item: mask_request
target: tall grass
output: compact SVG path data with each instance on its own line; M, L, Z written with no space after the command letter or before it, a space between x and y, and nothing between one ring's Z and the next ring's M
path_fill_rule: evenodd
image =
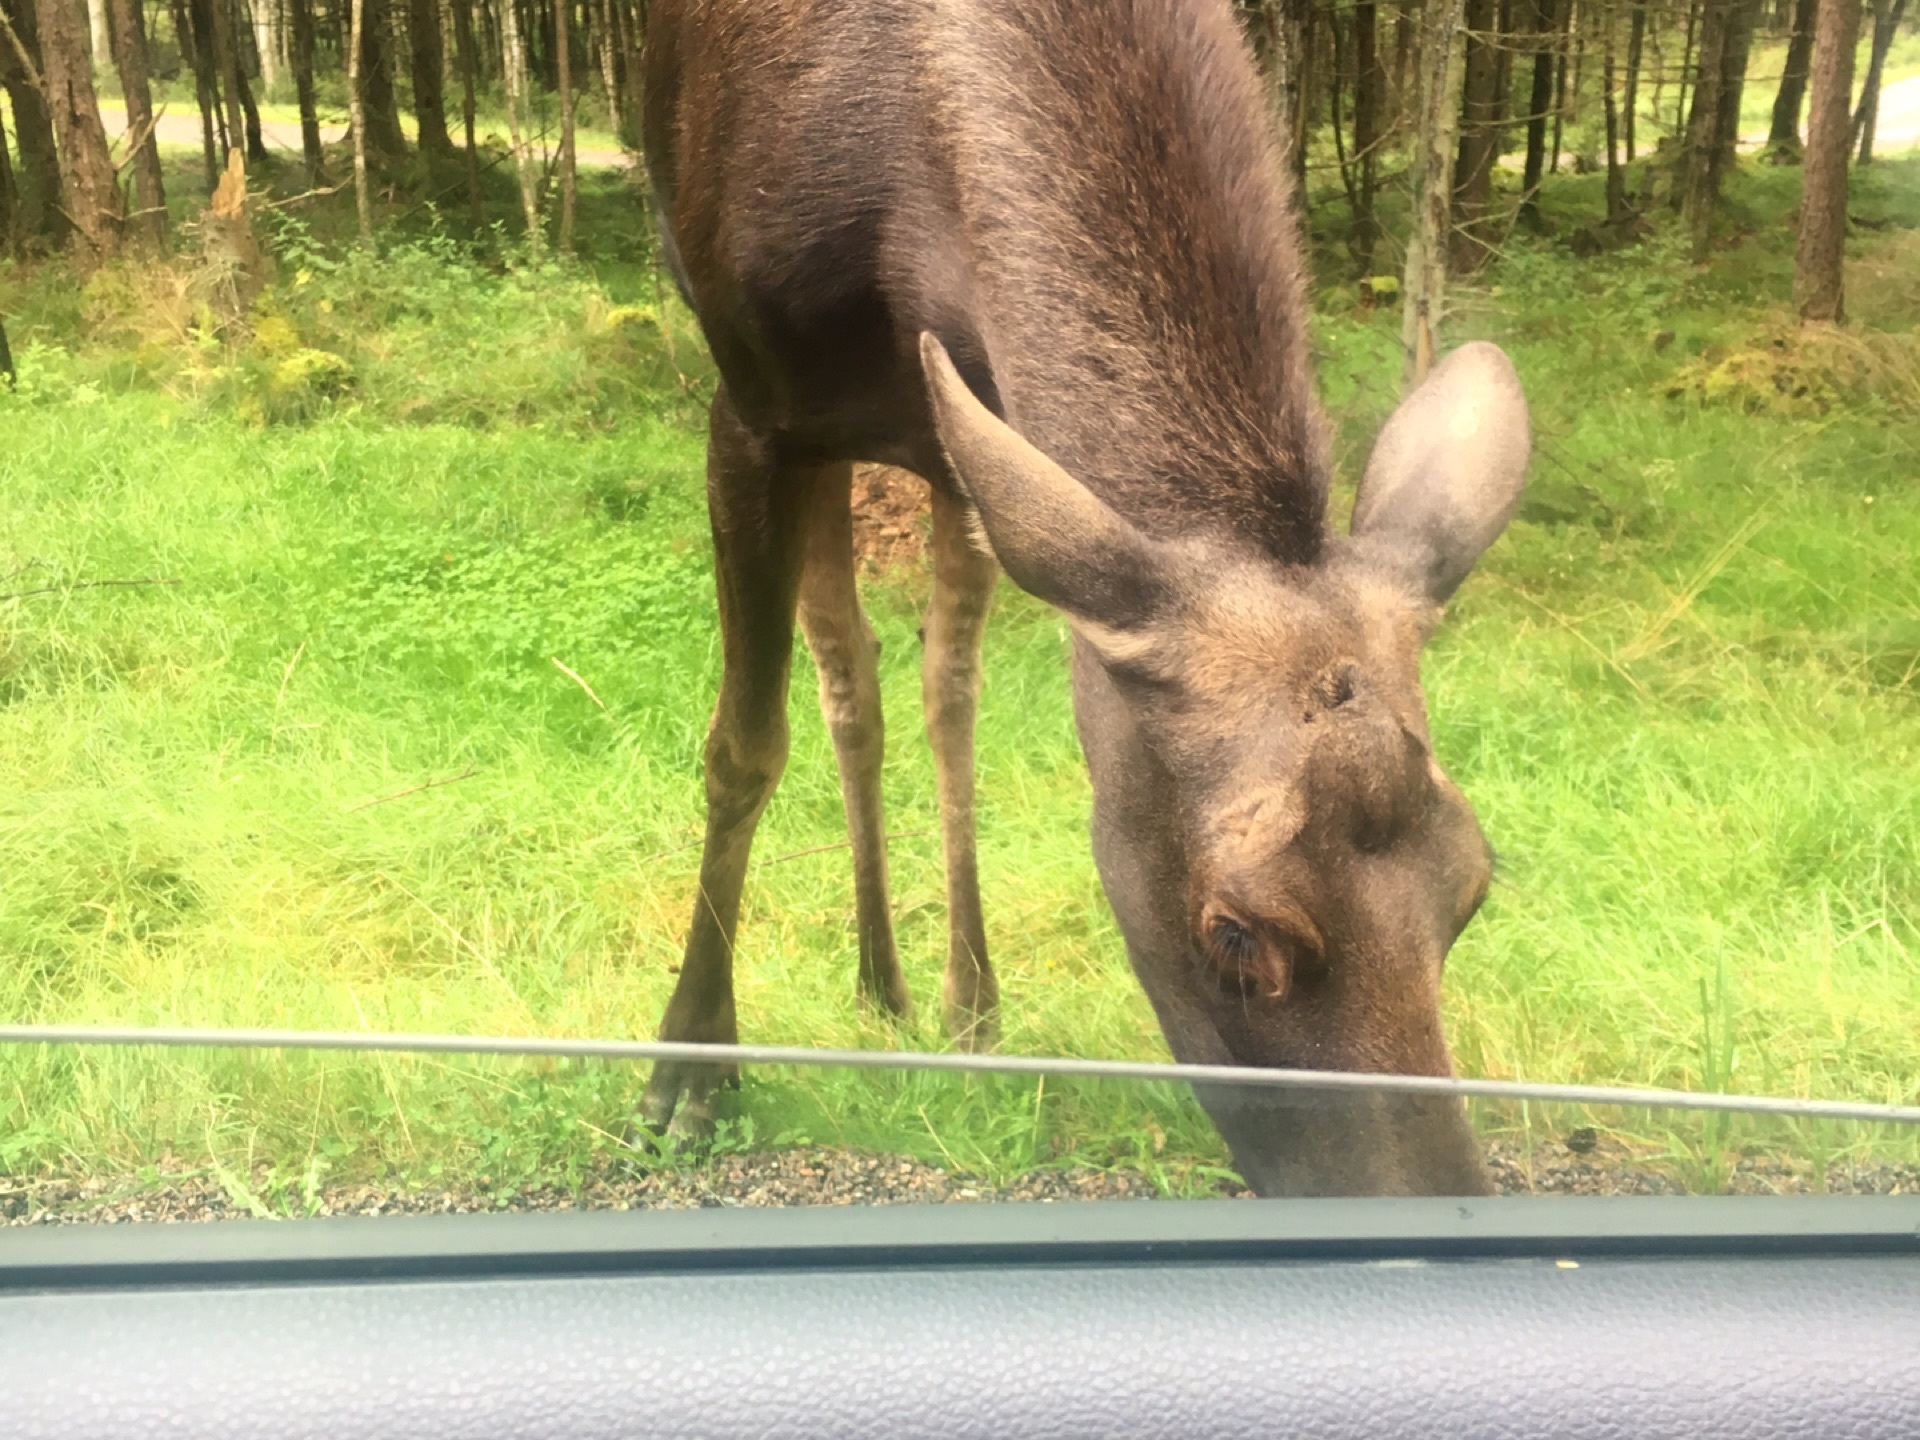
M710 379L686 314L630 272L483 263L431 236L372 259L286 228L279 279L248 330L223 330L160 270L109 271L79 287L52 271L0 271L22 382L0 410L0 856L0 1014L16 1021L649 1035L674 979L698 861L700 741L718 677L698 408ZM1791 192L1761 173L1735 195L1767 223L1712 272L1689 271L1667 244L1581 263L1545 242L1519 243L1464 305L1463 331L1505 343L1530 390L1539 445L1529 506L1460 595L1425 664L1437 746L1499 850L1499 884L1448 966L1449 1034L1469 1074L1920 1100L1920 568L1920 409L1897 382L1919 312L1908 229L1864 241L1853 263L1865 368L1826 363L1815 391L1785 396L1762 366L1692 383L1778 331ZM20 1049L0 1053L0 1169L137 1166L163 1156L268 1161L288 1183L320 1172L502 1177L574 1173L617 1143L637 1079L617 1066ZM1006 586L989 637L980 735L982 871L1010 1051L1165 1058L1102 897L1085 842L1089 789L1069 717L1062 623ZM869 588L893 740L885 773L896 909L916 1018L893 1028L854 1005L851 889L832 757L797 649L793 761L758 839L739 941L742 1032L776 1044L936 1047L944 910L931 766L917 732L919 573ZM763 1072L749 1077L727 1143L841 1140L997 1171L1065 1158L1154 1169L1170 1187L1203 1183L1223 1152L1188 1099L1161 1089ZM1349 478L1393 398L1394 322L1330 290L1316 319L1321 376ZM1909 223L1920 166L1884 164L1861 206ZM1733 1131L1699 1136L1707 1171Z

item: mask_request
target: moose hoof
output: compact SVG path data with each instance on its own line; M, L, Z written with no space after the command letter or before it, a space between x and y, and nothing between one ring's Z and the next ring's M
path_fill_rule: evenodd
M957 1047L968 1052L980 1052L992 1049L999 1040L997 983L991 971L976 969L970 965L962 969L958 978L949 970L944 990L944 1016L947 1033Z
M630 1147L655 1156L666 1150L677 1152L699 1151L712 1142L716 1127L719 1090L740 1086L736 1067L663 1063L656 1066L625 1137Z

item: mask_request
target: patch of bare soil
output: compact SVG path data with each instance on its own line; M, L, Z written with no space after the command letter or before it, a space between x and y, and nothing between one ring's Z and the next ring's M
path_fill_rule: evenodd
M865 573L879 575L919 563L926 549L930 532L928 486L918 476L890 466L860 465L855 470L853 485L854 544L857 563Z
M367 1215L672 1208L1035 1202L1159 1198L1155 1181L1137 1172L1076 1168L1038 1170L1001 1184L901 1157L822 1148L718 1156L702 1167L630 1170L611 1162L573 1184L497 1185L483 1181L454 1190L387 1184L325 1184L309 1194L298 1186L276 1190L264 1171L241 1182L174 1165L163 1166L154 1180L100 1177L0 1182L0 1225L171 1222L241 1219L271 1213ZM1579 1131L1563 1140L1526 1147L1497 1141L1490 1149L1490 1166L1501 1194L1674 1195L1689 1193L1679 1174L1635 1158L1623 1145ZM1743 1157L1734 1163L1723 1189L1736 1194L1810 1194L1823 1188L1810 1167L1771 1158ZM1824 1177L1827 1194L1920 1194L1920 1167L1885 1164L1837 1165ZM1211 1193L1217 1198L1246 1198L1250 1192L1237 1183L1223 1182Z

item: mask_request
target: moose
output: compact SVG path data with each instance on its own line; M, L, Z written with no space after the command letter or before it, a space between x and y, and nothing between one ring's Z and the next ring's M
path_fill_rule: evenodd
M874 638L857 596L849 505L854 462L902 466L930 485L933 589L924 629L923 694L938 783L949 917L944 1020L960 1045L993 1044L997 997L976 873L973 754L982 632L998 571L1069 622L1074 713L1093 788L1092 853L1135 971L1177 1060L1225 1065L1449 1075L1439 998L1444 957L1487 894L1492 854L1468 802L1434 759L1418 657L1447 600L1516 509L1531 447L1526 405L1511 362L1490 343L1456 349L1405 399L1377 436L1344 537L1329 529L1330 437L1312 389L1295 199L1250 48L1227 0L653 0L645 44L645 162L667 262L703 329L720 376L711 409L707 482L725 663L705 754L706 829L690 935L659 1035L683 1043L737 1041L731 964L752 835L788 757L787 692L795 616L809 643L839 768L853 856L860 995L897 1016L910 1005L890 918L880 783L883 735ZM1211 1084L1195 1091L1258 1194L1484 1194L1490 1182L1462 1105L1443 1094L1329 1096ZM656 1063L635 1125L695 1137L710 1129L728 1066Z

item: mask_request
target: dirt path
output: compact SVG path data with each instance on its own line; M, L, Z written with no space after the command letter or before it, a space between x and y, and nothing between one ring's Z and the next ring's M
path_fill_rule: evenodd
M161 145L197 149L204 143L199 116L191 111L169 110L161 115L155 127ZM300 127L296 122L262 119L262 138L269 151L278 155L298 158L302 152ZM629 163L627 156L619 150L581 149L577 153L577 163L585 168L625 169ZM102 102L101 115L110 140L117 141L126 133L126 115L122 106ZM330 146L339 142L346 136L346 126L324 124L320 126L322 142Z

